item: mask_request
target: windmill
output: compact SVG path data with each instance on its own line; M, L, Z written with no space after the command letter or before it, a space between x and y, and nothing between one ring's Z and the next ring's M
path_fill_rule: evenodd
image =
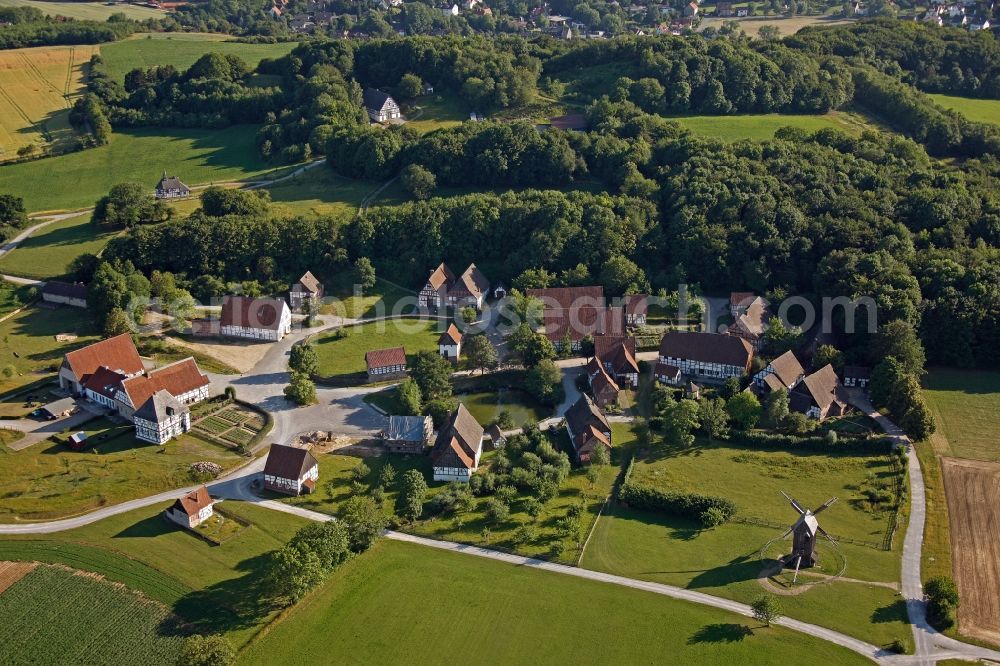
M785 561L789 565L794 564L797 573L801 567L811 567L815 565L817 559L816 550L816 539L819 534L832 541L834 540L818 524L816 516L837 501L836 497L831 498L825 503L813 511L805 509L794 499L781 490L782 495L788 500L793 508L800 514L798 520L781 537L785 538L789 534L793 534L793 547L792 552Z

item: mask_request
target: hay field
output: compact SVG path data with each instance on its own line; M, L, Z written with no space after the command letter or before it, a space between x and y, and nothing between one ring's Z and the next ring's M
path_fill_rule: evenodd
M112 14L123 13L130 19L141 20L152 18L163 18L167 13L162 10L122 3L110 5L99 2L59 2L28 0L0 0L0 7L8 7L25 6L34 7L51 16L62 16L81 20L106 21Z
M68 111L75 97L83 87L85 73L84 69L92 54L97 52L97 46L61 46L18 49L0 51L0 161L16 158L19 148L33 144L40 148L59 148L76 135L68 120Z
M1000 538L1000 508L995 500L1000 494L1000 464L951 458L941 458L949 510L954 573L961 597L961 603L958 610L958 630L963 635L1000 646Z

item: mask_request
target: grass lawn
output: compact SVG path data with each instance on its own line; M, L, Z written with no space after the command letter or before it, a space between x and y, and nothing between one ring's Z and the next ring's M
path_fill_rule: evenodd
M66 274L70 264L77 256L87 253L96 254L101 251L110 239L116 235L118 231L99 231L92 225L89 214L54 222L41 229L23 242L13 251L0 258L0 272L7 274L36 279L48 279L61 277Z
M969 120L981 122L1000 124L1000 100L958 97L939 94L928 95L938 104L946 108L955 110L966 116Z
M103 2L58 2L27 0L0 0L0 7L33 7L50 16L61 16L74 19L104 22L113 14L122 13L133 20L159 19L167 16L165 11L148 7L142 7L137 5L123 4L108 5Z
M820 524L832 534L868 541L880 541L886 526L885 516L869 514L860 504L855 486L864 482L869 471L879 475L892 474L885 460L877 456L845 456L741 450L729 447L700 445L686 451L637 461L631 478L664 488L699 492L727 497L737 503L740 514L791 525L796 515L777 490L785 490L805 505L814 508L835 494L842 499L821 515ZM614 506L600 518L582 561L583 567L690 588L749 603L763 591L757 579L764 566L760 554L767 543L781 536L781 529L735 521L707 531L687 520ZM839 581L814 587L801 594L779 598L787 615L839 630L885 646L897 638L910 641L904 602L894 590L881 586ZM838 553L826 543L819 554L829 573L835 573L846 559L845 577L889 584L899 580L901 539L898 535L892 552L841 542ZM765 552L770 558L782 553L788 543L773 543ZM616 424L616 445L629 445L621 424Z
M146 68L158 65L172 65L181 70L185 70L204 54L211 52L237 55L254 68L263 58L278 58L288 53L298 45L294 42L288 42L272 44L253 44L225 41L226 35L198 33L153 33L134 35L129 39L100 46L107 73L121 83L129 71L136 68Z
M996 419L1000 408L1000 372L992 372L935 368L928 373L924 381L926 398L937 423L937 431L930 439L937 455L993 461L1000 461L1000 422Z
M0 394L39 380L44 376L57 370L63 356L68 352L97 340L99 336L87 312L81 309L68 307L53 309L30 307L0 324L0 368L13 366L17 373L13 377L7 378L0 374ZM56 341L55 336L61 333L73 333L79 336L76 340L65 342Z
M53 663L71 663L162 664L173 663L178 657L185 638L171 629L169 609L134 592L92 577L79 575L60 567L40 565L0 594L0 641L4 646L4 662L10 664Z
M449 659L448 646L462 646L474 663L655 663L667 656L683 664L760 663L796 662L806 652L820 664L862 663L864 658L826 643L777 628L763 629L742 617L648 593L409 544L384 541L346 565L248 648L241 662L247 664L296 664L327 659L330 654L355 655L355 660L373 663L440 663ZM387 633L372 628L384 626L387 618L407 618ZM582 612L584 608L594 609L597 618ZM601 631L580 630L598 624Z
M0 166L0 190L24 197L26 208L31 211L62 210L91 206L115 184L127 181L136 181L148 185L151 191L165 169L178 176L189 185L238 180L268 171L273 168L260 160L255 143L256 126L235 126L220 130L192 129L140 129L114 132L108 145L78 152L24 163Z
M316 216L331 215L348 218L352 217L356 214L363 199L380 186L379 182L347 179L334 174L330 168L321 165L293 178L266 188L272 199L272 211L278 214L291 216L295 215Z
M566 563L576 563L579 553L577 541L558 535L557 523L572 505L583 504L585 510L581 517L581 536L585 538L618 473L618 466L603 467L595 484L591 486L583 469L574 469L554 498L547 503L537 519L532 519L525 509L523 492L512 504L509 519L499 524L492 523L485 518L486 498L477 498L474 507L464 513L428 518L399 528L405 531L429 537L500 548L532 556L547 556L556 541L563 541L566 550L556 559ZM282 498L285 502L332 514L353 494L351 471L363 460L352 456L326 454L318 457L320 482L314 494L293 498ZM364 482L369 485L376 482L383 467L390 463L397 472L395 485L387 489L384 507L388 515L392 513L401 476L408 469L419 469L428 481L432 473L429 456L384 455L364 459L371 472ZM527 543L515 544L512 540L515 530L523 524L534 528L535 538ZM430 487L428 498L446 489L448 484L429 481ZM493 452L485 452L481 468L488 467ZM483 529L489 529L489 536L484 536Z
M844 25L851 21L844 19L831 19L819 14L814 16L774 17L769 18L761 17L754 17L737 19L738 24L748 36L756 38L761 28L770 25L778 28L780 36L785 36L794 34L805 27L814 26L823 26ZM724 22L734 21L732 18L704 18L700 25L700 31L710 27L720 28Z
M949 516L940 461L931 444L925 441L915 446L917 451L925 484L926 517L923 544L921 552L921 576L925 581L936 576L953 576Z
M791 126L811 132L826 128L838 129L856 136L869 127L868 122L855 113L835 111L821 115L793 115L771 114L720 116L701 116L669 117L670 120L677 122L696 135L733 141L742 139L765 140L773 138L776 130L786 126Z
M530 395L522 390L506 390L480 392L460 394L456 396L469 410L479 423L486 425L495 421L503 409L510 412L516 426L521 426L529 422L536 422L550 416L553 411L535 402Z
M28 294L30 287L22 285L17 285L0 279L0 317L4 316L17 309L23 306L28 299Z
M403 346L410 363L419 351L437 351L437 341L440 336L439 320L404 319L370 323L358 326L350 326L320 335L313 340L319 357L319 376L333 380L348 380L356 378L362 381L366 370L365 355L366 351Z
M172 440L162 447L135 440L132 424L117 424L100 417L77 428L87 433L89 441L83 452L73 451L62 443L64 435L59 435L17 452L6 449L0 450L0 485L5 489L0 498L0 522L15 522L19 519L48 520L75 515L108 505L194 483L188 467L194 462L205 461L218 463L224 468L232 468L245 459L226 450L189 435Z
M236 648L248 641L274 614L258 600L260 567L264 554L281 547L307 520L240 502L227 501L220 506L228 513L236 515L253 524L250 528L220 546L214 546L163 519L160 514L170 503L148 507L105 519L88 526L52 535L0 538L0 560L31 560L64 564L71 567L101 574L113 581L120 582L166 605L190 624L195 631L224 633Z
M437 94L429 96L421 97L404 106L403 112L407 120L406 126L412 128L421 133L425 133L443 128L454 127L469 119L469 113L466 106L457 96L449 94Z

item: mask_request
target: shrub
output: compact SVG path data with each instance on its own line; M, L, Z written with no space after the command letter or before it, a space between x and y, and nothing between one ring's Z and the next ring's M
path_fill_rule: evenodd
M956 584L949 576L940 576L929 579L924 587L928 606L927 613L928 619L932 625L941 630L946 629L954 624L954 612L959 605L959 594Z

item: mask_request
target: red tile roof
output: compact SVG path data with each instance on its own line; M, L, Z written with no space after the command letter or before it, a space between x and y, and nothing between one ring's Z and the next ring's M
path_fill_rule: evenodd
M176 500L171 509L179 511L189 516L194 516L199 514L200 510L214 504L205 486L202 486Z
M84 383L96 370L102 366L127 375L137 374L143 371L144 367L130 335L125 333L111 338L97 342L67 354L64 361L79 382Z
M443 285L447 286L454 282L456 278L450 269L442 262L437 268L432 271L428 279L428 283L432 289L436 290L440 289Z
M95 371L84 384L84 388L102 395L110 399L114 399L117 390L126 376L108 369L102 366Z
M730 306L747 307L756 295L752 292L731 292L730 297Z
M439 432L431 453L431 459L434 467L463 467L470 469L475 466L475 457L481 450L484 430L463 404L459 403L458 407L451 415L446 423Z
M634 336L600 335L594 337L594 355L604 364L610 364L614 373L621 374L639 373L639 369L635 356L635 349L636 345Z
M458 345L463 339L462 333L458 329L453 322L444 333L439 337L438 345Z
M368 369L392 367L401 365L406 366L406 356L404 347L393 348L374 350L366 352L365 357L366 365Z
M605 303L603 287L599 286L582 286L578 287L570 287L539 289L529 289L525 292L528 297L535 298L542 301L546 309L578 307L603 307Z
M648 302L649 296L645 294L635 294L633 295L628 295L624 297L624 304L626 315L646 315L648 312Z
M210 382L207 376L202 373L195 360L190 357L175 362L149 372L149 373L124 380L122 386L132 403L133 407L138 408L157 392L163 390L175 397L208 385Z

